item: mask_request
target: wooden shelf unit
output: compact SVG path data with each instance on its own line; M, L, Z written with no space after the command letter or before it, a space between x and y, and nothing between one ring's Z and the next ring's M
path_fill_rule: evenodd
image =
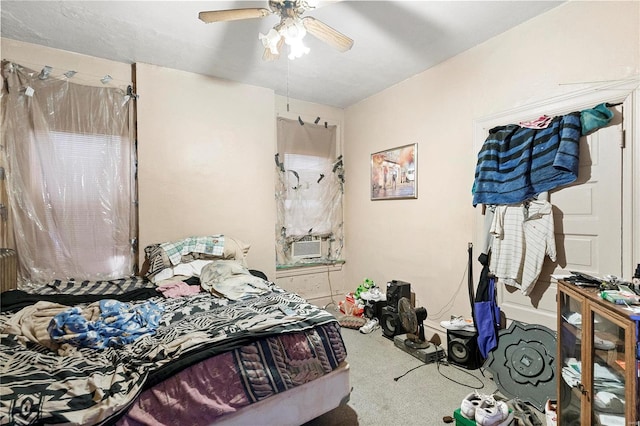
M558 424L603 425L639 425L640 402L638 385L640 348L638 344L638 331L640 316L627 309L625 305L616 305L601 298L599 288L583 288L564 281L559 281L557 298L558 312L558 322L557 369L559 373L557 394L558 398Z

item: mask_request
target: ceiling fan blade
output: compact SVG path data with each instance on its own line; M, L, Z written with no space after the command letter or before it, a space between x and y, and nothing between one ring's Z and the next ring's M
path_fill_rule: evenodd
M348 37L313 17L307 16L302 19L303 24L307 31L314 36L338 50L342 52L348 51L353 45L354 41Z
M279 59L280 55L280 53L275 54L271 52L269 48L265 48L262 58L265 61L271 61Z
M244 9L234 9L215 11L203 11L199 13L199 19L206 23L207 23L238 20L260 18L270 15L272 13L269 9L261 8L248 8Z

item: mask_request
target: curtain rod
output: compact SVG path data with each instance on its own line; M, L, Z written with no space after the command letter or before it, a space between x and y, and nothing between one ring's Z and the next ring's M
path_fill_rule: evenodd
M314 116L307 114L293 112L281 111L276 111L276 118L282 118L290 120L295 121L306 123L310 123L326 127L330 125L335 126L341 126L341 120L333 118L324 119L319 116Z

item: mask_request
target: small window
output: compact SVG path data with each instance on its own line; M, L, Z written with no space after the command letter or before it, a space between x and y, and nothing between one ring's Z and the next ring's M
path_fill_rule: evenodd
M341 156L337 156L336 137L337 126L322 126L309 123L302 125L298 121L278 118L278 152L276 160L278 178L276 186L276 195L278 210L277 221L277 266L334 263L340 259L343 243L342 227L343 223L342 205L344 178L344 171Z

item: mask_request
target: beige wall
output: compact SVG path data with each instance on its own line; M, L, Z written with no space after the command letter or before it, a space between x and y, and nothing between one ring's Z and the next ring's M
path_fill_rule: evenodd
M275 221L274 180L274 164L275 110L274 93L268 89L232 83L195 74L144 64L136 64L138 100L139 210L140 236L141 248L150 243L174 240L194 235L227 234L252 245L247 258L250 268L263 270L271 278L275 273L274 225Z
M381 284L395 278L411 283L419 305L425 306L429 314L427 322L432 326L453 314L470 316L465 270L467 263L467 242L473 242L475 210L472 206L471 190L477 153L474 148L473 121L496 113L587 87L576 83L625 78L640 74L640 2L569 2L550 11L458 56L348 108L345 114L345 160L349 178L346 190L346 236L349 246L346 280L351 283L366 275ZM414 142L418 144L418 200L369 201L369 159L372 152ZM480 269L475 249L473 259L476 276Z
M261 270L285 288L296 291L313 300L329 295L328 271L316 271L303 277L291 272L277 279L275 271L275 217L276 211L274 195L275 169L275 114L311 121L319 117L342 126L343 111L336 108L289 99L289 112L286 98L277 96L270 90L146 64L136 64L137 91L140 96L138 103L139 215L141 248L151 243L204 234L221 233L241 239L252 245L247 260L251 268ZM341 282L339 269L331 273L336 284Z

